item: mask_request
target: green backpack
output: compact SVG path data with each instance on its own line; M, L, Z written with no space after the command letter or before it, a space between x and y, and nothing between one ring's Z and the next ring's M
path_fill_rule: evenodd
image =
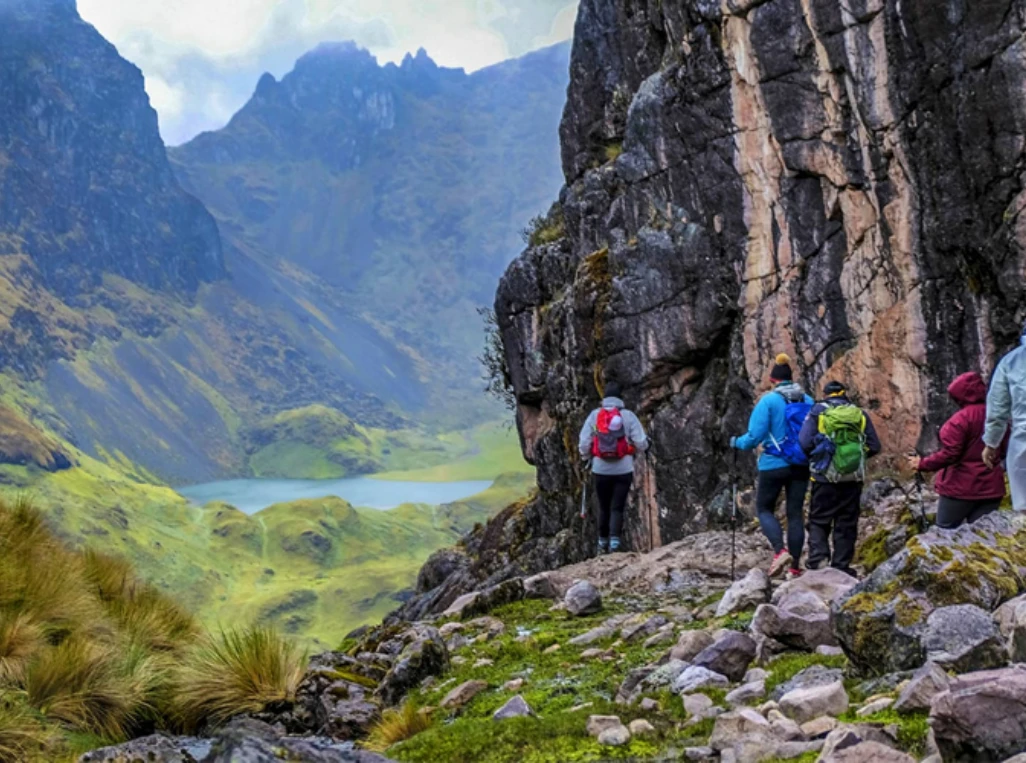
M833 442L835 450L827 477L835 479L863 473L865 461L865 439L866 419L861 409L855 405L844 404L826 408L819 416L819 431Z

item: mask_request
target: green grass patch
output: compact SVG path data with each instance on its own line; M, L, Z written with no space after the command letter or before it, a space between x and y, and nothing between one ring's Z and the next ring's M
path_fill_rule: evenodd
M409 468L393 467L386 471L374 474L374 478L401 481L436 482L466 481L494 479L503 474L534 474L534 468L524 460L516 431L504 424L490 424L476 429L463 435L462 455L422 468Z
M890 708L866 717L858 717L855 711L850 711L837 719L844 723L874 723L897 727L897 740L900 748L911 755L918 758L925 755L927 737L930 729L927 712L899 713Z

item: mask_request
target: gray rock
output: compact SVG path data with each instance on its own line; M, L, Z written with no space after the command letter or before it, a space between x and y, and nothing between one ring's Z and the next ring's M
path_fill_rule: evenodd
M883 697L866 704L855 713L859 718L868 717L885 710L892 706L894 702L893 698Z
M947 673L935 663L929 662L917 671L901 691L893 708L899 712L912 712L929 710L934 697L948 688L950 682Z
M846 749L851 748L866 742L874 742L889 747L897 746L897 738L887 729L874 724L840 724L827 736L822 752L823 757L828 757Z
M716 612L716 617L722 617L749 609L753 609L759 605L769 601L772 589L769 577L761 568L753 568L741 579L732 584L724 594L718 605Z
M765 636L796 650L813 651L822 646L837 646L837 641L832 629L829 608L819 600L813 592L799 589L792 592L786 601L790 605L790 609L770 604L761 605L756 611L751 628L754 634Z
M621 724L619 725L604 729L596 738L600 745L617 747L625 745L629 743L631 739L631 731L625 726Z
M588 719L586 726L587 733L591 736L596 738L605 730L619 726L624 726L621 720L618 716L606 715L591 715Z
M1009 668L972 673L952 679L948 689L934 697L930 714L930 721L937 744L945 760L1002 761L1011 756L1026 752L1026 666L1017 665Z
M673 630L664 628L646 639L643 645L646 649L667 644L676 640L676 636Z
M743 684L726 695L726 700L729 705L747 705L764 698L766 694L765 682L761 680Z
M635 737L646 736L654 734L656 731L655 727L648 721L644 719L637 719L632 721L631 721L628 727L631 737Z
M730 680L725 676L700 666L691 666L679 675L672 685L673 690L679 694L691 693L703 688L720 687L729 686Z
M535 715L533 711L521 695L516 695L507 702L493 714L493 720L501 720L516 717L523 717Z
M648 638L669 622L667 618L662 615L657 614L650 617L643 622L632 625L624 626L620 634L621 638L627 643L632 643L636 641Z
M747 671L743 679L743 683L749 683L761 681L765 681L769 675L768 671L762 668L752 668Z
M822 755L817 763L916 763L916 759L907 754L878 742L867 741L835 751L828 755Z
M782 697L779 703L782 712L800 724L824 715L838 716L846 712L849 706L848 696L841 681L837 681L830 684L798 689L789 692Z
M630 670L619 686L616 697L616 702L621 703L628 703L635 697L639 686L643 680L653 673L656 669L654 665L648 665Z
M815 649L816 654L824 656L842 656L844 653L840 647L822 644Z
M968 672L1004 666L1008 661L1007 649L996 624L988 613L973 605L958 605L936 609L928 618L923 639L927 659L942 667L960 672Z
M1016 663L1026 663L1026 594L1012 599L1003 604L995 611L993 616L1003 637L1005 638L1010 660Z
M659 711L661 707L659 702L653 698L645 697L640 701L639 706L641 709L647 712L652 712Z
M577 646L588 645L598 641L610 638L616 633L615 629L604 625L594 628L584 633L570 639L568 643Z
M307 763L389 763L389 759L374 753L353 749L351 743L313 736L296 737L284 736L268 724L249 719L235 721L217 732L209 740L175 739L159 736L149 737L114 747L94 751L81 756L82 763L195 763L273 763L280 760L292 760Z
M688 694L682 695L683 709L692 717L704 717L707 711L714 707L714 701L704 694L699 693L695 694Z
M578 616L593 614L600 611L602 607L601 595L596 587L588 581L582 580L574 583L567 591L564 600L568 611L571 615Z
M786 694L797 689L828 685L844 679L844 674L840 669L830 668L820 665L813 665L796 674L789 680L777 686L771 694L771 699L778 701Z
M829 716L820 716L820 717L807 722L801 725L800 729L805 738L814 739L824 738L837 728L838 723L837 720Z
M694 657L693 664L698 667L703 667L725 676L731 681L740 681L755 657L756 651L756 642L746 634L734 631L730 631Z
M692 661L697 655L713 643L712 635L707 630L685 630L679 637L676 645L671 651L671 658L688 662Z
M690 761L707 761L713 759L715 752L711 747L706 747L693 747L685 748L684 753L684 759Z
M831 568L807 571L800 577L786 582L777 588L772 595L771 603L785 610L794 611L800 606L806 607L808 600L804 594L812 594L829 610L831 605L842 598L858 584L858 580L839 570Z
M551 576L547 573L542 573L525 578L523 582L525 598L536 599L554 599L558 598L558 593L552 583Z
M409 642L399 655L395 663L385 676L377 690L378 696L388 705L397 704L409 690L419 685L425 677L442 674L449 665L449 657L447 648L438 630L434 627L423 625L416 625L411 628L405 637Z
M784 715L779 710L774 710L765 715L771 724L771 728L776 736L786 741L804 740L804 735L798 723Z
M740 708L734 711L723 714L717 717L708 745L715 751L721 751L733 748L742 738L772 738L773 734L770 722L754 709L748 708Z
M206 758L213 744L213 740L185 737L178 738L158 734L125 742L119 745L103 748L86 753L79 758L80 763L135 763L135 761L153 761L153 763L196 763Z
M441 707L449 709L461 708L469 702L480 693L488 688L488 683L480 680L471 680L461 684L452 690L444 697L440 703Z
M443 617L455 617L461 619L485 614L491 610L510 603L524 599L524 586L522 578L512 578L484 590L468 593L459 597L442 613Z
M640 683L639 688L642 690L650 690L672 685L681 674L689 667L688 663L677 660L670 660L669 662L656 668L646 677Z

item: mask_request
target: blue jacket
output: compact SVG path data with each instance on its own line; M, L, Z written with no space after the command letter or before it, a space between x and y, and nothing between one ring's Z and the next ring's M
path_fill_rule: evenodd
M788 432L785 417L785 411L788 404L794 402L814 403L813 399L805 394L800 386L792 382L786 382L778 385L759 399L751 415L747 433L734 439L732 443L733 447L742 450L750 450L772 443L773 439L782 442L787 438ZM764 452L759 456L758 471L768 471L787 468L791 466L787 461L780 457Z

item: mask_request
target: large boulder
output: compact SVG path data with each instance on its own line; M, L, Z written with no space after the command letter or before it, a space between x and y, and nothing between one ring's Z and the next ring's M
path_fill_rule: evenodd
M712 644L714 640L712 634L706 630L685 630L679 637L676 646L671 649L670 654L671 658L689 662L693 660L697 655Z
M810 592L795 592L789 600L792 610L770 604L761 605L757 610L751 626L753 633L791 649L806 651L814 651L821 646L836 646L837 642L831 623L830 609Z
M930 721L936 741L945 761L975 761L986 763L1002 761L1026 751L1026 666L1014 666L1009 668L968 674L952 680L949 688L934 699L930 715Z
M743 633L732 631L718 639L711 645L698 654L693 661L694 666L702 667L725 676L732 682L740 681L744 676L756 653L756 643L752 638Z
M600 592L591 582L584 580L577 581L567 590L564 599L567 610L571 615L582 616L596 613L602 609L602 601Z
M848 747L834 751L827 755L822 755L816 763L916 763L916 759L909 755L886 745L872 741L867 741Z
M950 530L933 529L912 539L903 551L883 564L866 579L833 604L833 623L838 640L853 664L864 673L879 674L916 669L926 662L926 649L923 642L929 616L935 609L969 603L989 612L1022 591L1026 580L1026 517L999 511L973 524Z
M771 582L765 571L760 568L753 568L741 579L733 583L724 594L716 610L716 617L723 617L752 608L769 601L772 590Z
M988 613L973 605L958 605L936 609L929 617L923 639L927 659L942 667L961 673L1000 667L1008 663L1008 652L997 625Z
M1012 662L1021 663L1026 662L1026 596L1020 596L1006 602L994 612L994 619L1005 641Z
M784 583L773 592L771 603L785 609L792 609L788 601L798 593L809 593L815 596L828 607L845 595L858 584L858 580L844 572L833 568L825 568L817 570L809 570L799 577Z
M443 639L437 628L425 625L415 625L403 636L408 643L397 657L393 666L385 676L377 690L378 696L388 705L397 704L407 692L418 685L427 677L441 674L449 665L449 654Z

